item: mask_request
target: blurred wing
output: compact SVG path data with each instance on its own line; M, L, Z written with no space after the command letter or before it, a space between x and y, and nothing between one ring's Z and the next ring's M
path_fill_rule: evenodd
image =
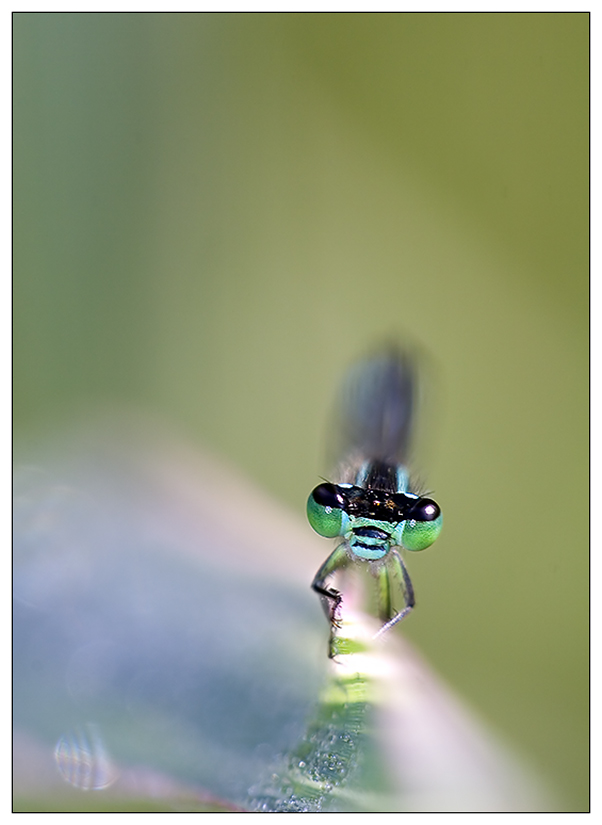
M406 351L399 350L391 347L353 366L348 372L338 399L336 409L335 438L336 460L355 465L367 459L375 459L392 464L406 464L409 458L417 393L417 373L415 357Z

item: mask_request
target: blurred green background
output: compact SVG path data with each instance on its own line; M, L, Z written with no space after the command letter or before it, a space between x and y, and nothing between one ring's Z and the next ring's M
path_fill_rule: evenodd
M325 425L335 386L351 359L394 335L417 341L436 360L440 383L424 475L445 512L445 531L435 547L410 562L420 608L404 629L432 663L520 752L531 758L575 812L588 809L588 198L589 15L585 13L248 14L244 13L16 13L14 26L14 422L20 444L107 404L126 403L159 413L188 437L222 454L303 517L306 495L324 471Z

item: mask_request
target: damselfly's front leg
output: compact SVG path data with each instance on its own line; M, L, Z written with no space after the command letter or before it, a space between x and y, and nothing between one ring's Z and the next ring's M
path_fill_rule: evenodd
M411 611L415 604L414 593L411 581L401 557L396 550L392 549L388 554L386 562L379 568L377 576L378 587L379 613L381 619L384 623L373 638L377 638L406 617ZM391 590L392 576L398 581L402 591L405 607L393 616L391 595Z
M341 593L333 587L326 587L326 580L338 570L348 565L349 557L345 545L341 544L333 552L318 571L311 585L315 592L319 594L323 609L330 623L331 631L329 645L329 655L331 659L334 654L334 637L336 629L340 628L340 620L339 616L342 599Z

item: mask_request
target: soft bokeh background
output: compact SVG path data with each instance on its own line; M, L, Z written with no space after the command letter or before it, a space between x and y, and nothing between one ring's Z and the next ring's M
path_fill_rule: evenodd
M14 421L20 446L106 404L124 403L157 413L189 438L225 456L302 517L307 493L324 470L325 422L335 386L348 362L386 337L411 338L432 355L440 381L424 476L445 511L445 533L430 551L410 561L420 607L404 630L445 678L553 783L575 812L587 808L588 778L588 14L71 14L14 14Z

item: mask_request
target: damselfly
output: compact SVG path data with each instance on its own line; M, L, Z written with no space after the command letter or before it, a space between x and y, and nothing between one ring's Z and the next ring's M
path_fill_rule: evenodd
M340 625L341 592L326 582L338 571L356 563L367 564L377 583L378 611L382 624L377 637L405 618L413 609L415 602L412 584L399 550L420 551L431 545L439 535L442 525L442 514L436 502L412 490L408 467L417 386L414 360L407 354L389 350L382 354L359 364L350 374L342 395L337 428L345 443L346 458L339 470L340 481L320 483L310 494L307 505L307 514L311 526L320 536L343 539L318 571L311 586L319 595L331 628L329 655L334 657L336 631ZM394 606L396 588L403 596L403 608L397 611Z

